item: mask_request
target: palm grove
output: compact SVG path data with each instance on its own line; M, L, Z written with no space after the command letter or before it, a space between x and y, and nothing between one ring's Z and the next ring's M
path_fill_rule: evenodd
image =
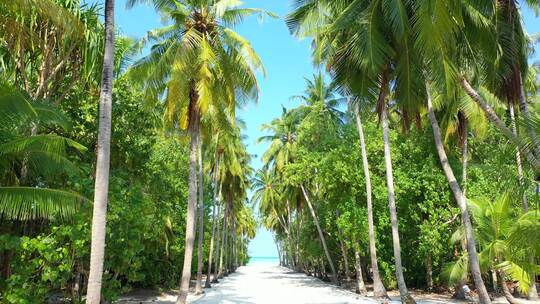
M9 303L40 302L52 296L91 303L114 298L133 287L179 288L178 303L185 303L192 274L196 282L196 294L247 261L247 246L257 227L246 192L252 187L262 224L274 232L283 265L344 285L355 279L357 292L366 293L366 281L372 282L375 297L384 298L388 289L398 288L403 303L415 303L406 287L450 288L460 297L464 285L472 283L481 303L490 303L489 291L502 292L511 303L519 301L514 295L537 297L534 285L540 253L540 227L537 211L536 175L540 168L537 103L538 90L537 67L527 64L535 44L522 25L519 3L512 1L298 0L285 20L293 36L313 40L313 62L327 70L331 80L319 74L307 80L305 92L290 101L299 105L262 127L266 135L258 140L269 143L261 170L253 173L236 108L258 97L257 73L264 73L262 63L248 41L233 30L235 26L251 15L276 17L270 12L242 7L238 0L126 1L129 7L147 2L168 21L166 26L149 32L142 41L132 41L114 28L114 0L107 0L102 7L72 0L14 0L0 3L0 155L0 193L1 231L0 300ZM133 61L145 46L151 47L148 55ZM522 3L538 11L539 4L534 0Z
M234 31L234 26L250 15L273 15L257 9L239 8L239 3L228 1L156 1L152 3L156 11L169 19L168 26L149 32L146 38L137 42L120 35L114 27L114 1L105 1L103 7L79 1L46 1L18 0L0 3L1 118L1 198L2 232L0 298L5 303L35 303L53 297L74 302L99 303L103 299L111 300L133 287L180 287L178 303L185 303L192 269L196 272L197 293L247 261L247 243L255 235L256 222L246 200L251 170L242 132L243 124L234 117L237 106L258 98L256 73L263 70L260 60L248 41ZM148 56L132 61L146 44L152 48ZM130 1L127 6L137 5L139 1ZM202 282L204 272L208 279Z
M363 277L369 276L375 297L386 297L386 288L398 288L403 303L416 303L407 286L434 288L446 285L456 291L455 297L463 297L463 286L471 280L481 303L491 303L489 291L502 292L511 304L519 301L514 294L538 298L534 283L538 269L538 215L535 206L535 178L539 168L537 135L538 119L534 110L538 92L537 67L528 65L528 56L533 53L534 39L525 32L518 3L514 1L340 1L313 0L297 2L285 21L294 36L313 39L313 61L329 72L331 83L326 85L322 75L308 79L304 95L294 98L304 102L294 109L284 109L281 116L262 128L268 133L259 140L271 143L263 158L264 168L255 175L256 199L266 227L275 231L282 264L336 282L355 278L358 293L367 293ZM523 1L534 10L538 10L538 1Z

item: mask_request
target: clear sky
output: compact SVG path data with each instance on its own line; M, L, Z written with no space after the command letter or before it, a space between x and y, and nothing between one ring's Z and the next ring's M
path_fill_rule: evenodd
M239 112L239 116L246 121L247 127L246 131L248 148L249 153L256 155L252 164L256 169L261 167L260 157L266 148L266 144L255 145L255 140L261 135L260 124L270 121L274 118L280 116L282 105L289 108L298 104L289 100L290 96L300 94L303 90L305 82L303 77L311 77L315 70L310 58L310 41L299 41L290 35L282 18L278 19L266 18L262 23L256 18L251 18L236 29L240 34L249 40L264 62L267 74L266 78L259 75L261 94L257 104L250 104ZM116 0L116 25L123 34L136 38L141 38L149 30L162 26L160 18L150 6L139 5L129 10L125 8L125 0ZM249 251L251 256L264 257L278 256L271 233L261 228L250 245ZM245 6L261 8L271 11L282 17L288 13L291 7L292 0L245 0ZM524 17L527 29L531 33L540 32L540 21L529 9L524 9ZM540 60L540 54L535 54L534 61Z

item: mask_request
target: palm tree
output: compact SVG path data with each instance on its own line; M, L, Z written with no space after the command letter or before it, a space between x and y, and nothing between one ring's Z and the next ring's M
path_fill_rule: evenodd
M114 56L115 58L114 45L115 34L114 27L114 0L106 0L105 5L105 45L103 61L103 67L100 96L98 142L97 149L96 177L94 195L94 202L92 222L92 232L91 247L90 266L87 291L87 303L92 304L99 304L101 300L101 287L103 271L106 228L105 230L108 197L110 156L112 97L114 70Z
M492 200L482 197L468 201L468 205L475 222L474 232L477 238L480 251L479 255L483 272L491 271L494 275L494 285L498 281L502 288L505 296L510 303L521 303L513 297L506 284L507 280L517 281L519 290L525 294L534 286L534 282L530 278L535 266L529 259L531 252L535 252L536 248L530 244L531 235L527 235L538 225L538 215L533 212L524 213L516 219L515 214L513 197L510 192L505 192ZM462 255L459 260L448 265L445 274L451 283L465 277L468 269L467 264L468 256ZM458 242L462 237L463 229L459 229L454 233L453 240Z
M186 224L186 242L184 256L184 264L177 303L185 303L189 285L195 229L195 207L197 199L197 144L200 134L201 118L227 112L234 117L236 104L257 98L258 89L255 71L263 70L261 62L248 41L236 33L230 26L235 26L247 16L254 14L269 14L261 10L237 7L237 3L224 0L220 1L205 0L161 1L155 0L154 8L172 21L171 25L151 32L146 39L155 42L150 54L136 63L131 72L133 77L142 81L149 97L156 101L162 93L166 93L166 119L170 126L188 130L191 139L190 148L190 159L188 204ZM129 5L144 1L130 0Z
M470 268L476 288L479 290L479 295L481 303L490 303L491 301L487 293L481 274L480 265L476 250L476 241L473 233L473 229L469 212L467 208L467 204L465 196L459 184L456 179L452 169L450 165L443 145L440 128L433 109L431 94L427 88L427 104L429 120L430 120L434 136L437 152L444 172L455 199L460 209L462 217L462 221L465 231L466 245L470 264Z
M421 75L415 65L418 59L411 44L412 35L408 18L407 8L402 1L396 1L389 5L383 5L383 1L334 1L320 0L308 4L302 3L288 18L289 27L298 36L313 36L316 44L315 59L324 62L331 68L337 82L358 97L375 98L373 92L378 91L377 104L377 112L382 123L389 207L391 220L396 277L402 301L406 303L415 303L408 292L402 272L401 257L393 183L390 148L387 106L387 97L391 89L394 89L393 97L400 110L404 127L408 127L411 115L416 115L418 110L415 101L419 98L417 86Z
M360 101L358 100L354 102L354 113L356 120L357 131L358 131L361 150L362 164L363 165L366 193L367 208L368 222L370 259L371 263L373 282L374 296L378 298L384 298L388 297L380 276L377 259L375 231L374 225L373 214L372 193L371 180L367 155L366 143L365 141L359 105Z
M343 102L345 98L336 97L337 83L333 82L329 84L325 82L323 74L320 72L317 74L313 75L313 79L305 78L306 84L306 88L303 95L292 96L292 100L299 100L305 102L307 106L312 106L319 102L323 103L325 110L329 112L333 120L342 124L346 115L338 108Z
M317 230L326 258L330 266L332 273L332 277L331 279L334 284L337 284L337 273L325 240L324 234L322 230L316 213L312 203L310 197L303 184L300 185L300 186L305 199Z

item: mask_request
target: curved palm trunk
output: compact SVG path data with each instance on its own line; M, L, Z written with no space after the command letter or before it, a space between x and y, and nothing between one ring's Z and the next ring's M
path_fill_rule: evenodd
M518 147L522 148L524 154L529 162L534 168L536 170L540 170L540 160L538 159L539 155L535 155L529 148L528 146L522 144L520 140L504 123L497 115L495 112L471 86L466 79L462 78L460 84L465 91L480 107L484 112L490 121L514 144Z
M378 298L387 298L388 296L385 288L380 277L377 259L375 233L373 215L372 195L372 191L367 152L362 123L358 104L355 104L355 112L357 128L359 134L361 150L361 154L363 166L365 182L367 204L368 226L370 257L371 266L372 270L373 282L374 296Z
M480 302L484 304L491 303L488 293L483 281L479 264L474 235L469 213L467 207L466 199L457 181L449 164L444 148L441 137L441 133L432 105L431 97L428 89L427 96L428 115L432 126L437 152L444 172L455 199L460 209L465 230L467 245L467 250L469 258L469 262L472 276L479 296Z
M499 280L502 288L503 293L507 301L511 304L525 304L529 302L525 301L524 301L520 299L517 299L513 296L506 283L505 277L505 273L502 271L498 271Z
M114 25L114 0L105 0L105 44L102 75L102 83L100 95L99 118L99 127L97 153L96 174L92 223L90 266L87 293L87 298L86 303L91 304L99 304L101 300L101 292L105 246L106 226L106 218L108 197L110 158L111 123L113 82L114 56L114 40L115 36Z
M330 266L332 273L332 277L331 279L334 284L337 284L337 274L332 260L328 249L326 243L324 235L321 228L316 214L308 195L303 185L301 185L301 189L305 198L317 229L325 254L327 260Z
M398 221L395 201L395 197L393 175L390 146L389 132L387 112L386 108L382 108L381 115L383 134L384 151L386 172L387 184L388 199L390 214L392 233L394 257L395 261L395 273L402 303L416 303L415 301L409 293L404 278L401 260L401 251L398 226Z
M190 143L189 164L188 204L187 208L185 242L184 260L181 280L180 284L179 293L176 303L179 304L184 304L187 302L187 298L191 276L192 257L194 248L196 212L197 196L197 154L200 132L199 128L200 118L198 110L193 99L195 94L192 94L192 107L190 115L191 120L190 125L190 135L191 139Z
M203 182L204 174L203 176L202 155L202 142L203 141L199 140L198 149L198 168L199 166L198 187L199 214L198 223L198 231L197 268L197 276L196 281L195 294L198 295L203 293L202 286L203 253L204 229L204 187Z

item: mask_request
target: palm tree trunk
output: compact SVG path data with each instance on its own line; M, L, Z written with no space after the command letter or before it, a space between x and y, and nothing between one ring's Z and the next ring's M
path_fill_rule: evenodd
M210 241L209 251L208 262L207 271L207 275L204 288L210 288L211 286L212 265L213 261L213 257L214 245L216 226L216 209L215 194L214 196L214 202L212 212L212 233Z
M219 225L216 225L216 210L218 202L217 203L218 197L218 183L217 176L217 172L219 165L219 156L216 156L216 171L214 177L214 192L213 197L212 220L212 233L210 241L209 255L208 260L207 275L205 284L205 288L210 288L211 286L212 265L213 261L214 242L216 235L216 227ZM217 217L219 220L219 211Z
M433 289L433 264L431 252L430 254L429 252L426 258L426 277L427 289L428 291L432 291Z
M237 247L237 240L236 225L236 221L232 221L232 233L231 231L232 237L232 248L232 271L236 271L236 269L238 266Z
M462 146L462 185L463 195L466 196L467 184L468 175L467 177L468 170L468 157L469 159L468 150L468 129L467 120L465 117L463 120L463 126L464 130Z
M301 230L302 218L299 210L297 208L296 215L296 222L297 226L296 237L295 247L296 263L298 269L297 270L302 272L303 268L302 262L300 258L300 240Z
M387 112L386 108L383 108L381 112L383 135L384 150L387 184L388 200L389 206L392 232L393 246L395 262L395 274L402 303L416 303L415 301L409 293L404 278L401 260L401 251L398 226L397 210L396 210L394 186L393 175L390 146L389 131Z
M203 178L204 178L202 161L202 141L199 137L198 150L198 167L199 171L198 178L198 190L199 212L198 227L198 231L197 268L197 276L196 281L195 294L198 295L203 293L202 284L203 254L204 228L204 182Z
M363 166L366 191L367 207L369 239L370 259L372 271L374 295L377 298L387 298L388 296L385 288L380 277L377 259L375 233L373 215L372 195L372 191L367 152L362 123L358 103L355 103L355 112L357 128L359 134L361 150L361 154Z
M279 266L283 266L282 258L282 254L281 249L279 243L279 241L275 238L274 234L272 237L273 237L275 245L276 245L276 249L278 253L279 261Z
M179 293L176 304L184 304L187 302L187 298L191 276L191 271L192 259L195 235L196 208L197 200L197 158L198 160L197 154L200 132L199 128L200 120L199 112L196 105L195 94L192 94L192 104L190 116L190 138L191 136L189 159L189 174L188 197L188 201L186 221L184 260L181 280L180 284Z
M462 78L460 82L461 86L465 91L481 108L492 123L511 141L518 147L522 148L525 155L530 164L534 167L535 170L540 170L540 162L538 158L539 156L534 154L529 148L528 146L522 144L519 138L511 131L497 115L495 112L471 86L465 78Z
M524 304L529 302L514 298L506 283L504 271L498 271L500 284L501 284L502 290L507 301L511 304Z
M99 304L101 300L101 291L104 259L106 228L106 218L108 198L110 159L111 126L114 58L114 41L115 37L114 22L114 0L105 0L105 41L99 112L99 127L97 153L96 174L92 223L91 244L90 266L87 291L87 304Z
M432 126L436 147L441 164L442 167L455 199L457 202L462 214L462 220L465 230L467 245L467 250L469 258L469 262L472 276L480 299L480 303L485 304L491 303L488 293L483 281L479 264L479 260L476 250L476 242L473 234L473 230L467 206L466 199L457 181L449 164L444 147L442 142L440 129L433 109L429 90L427 90L428 99L427 97L428 115Z
M215 201L218 205L218 213L216 221L216 243L215 254L214 269L213 273L214 273L211 283L218 283L219 271L219 261L221 249L221 240L222 242L221 234L222 236L221 227L221 215L223 207L221 206L219 201Z
M520 186L524 186L524 177L521 159L521 155L519 149L520 148L516 148L516 160L518 175L519 182ZM517 129L516 125L514 107L513 103L509 103L509 108L510 120L512 131L513 134L517 136ZM525 191L522 198L523 206L524 211L527 212L529 207L528 206L528 200Z
M302 185L301 184L301 189L305 198L312 216L318 232L326 257L331 269L332 273L332 277L331 279L334 284L337 284L337 274L326 243L325 238L319 223L317 216L307 193L304 186Z
M355 256L355 261L356 279L357 281L356 292L362 295L366 295L367 291L366 287L364 283L361 265L361 261L360 256L358 245L356 245L355 248L354 252Z
M223 224L221 234L222 232L221 238L220 257L219 264L218 279L223 277L223 271L224 253L225 255L224 250L226 247L226 225L227 220L228 208L225 206L223 217Z
M291 225L292 222L291 217L291 213L290 202L287 198L286 202L287 214L287 223L286 221L287 227L288 232L289 230L288 244L290 255L291 268L294 269L296 268L295 260L294 255L294 238L293 231Z

